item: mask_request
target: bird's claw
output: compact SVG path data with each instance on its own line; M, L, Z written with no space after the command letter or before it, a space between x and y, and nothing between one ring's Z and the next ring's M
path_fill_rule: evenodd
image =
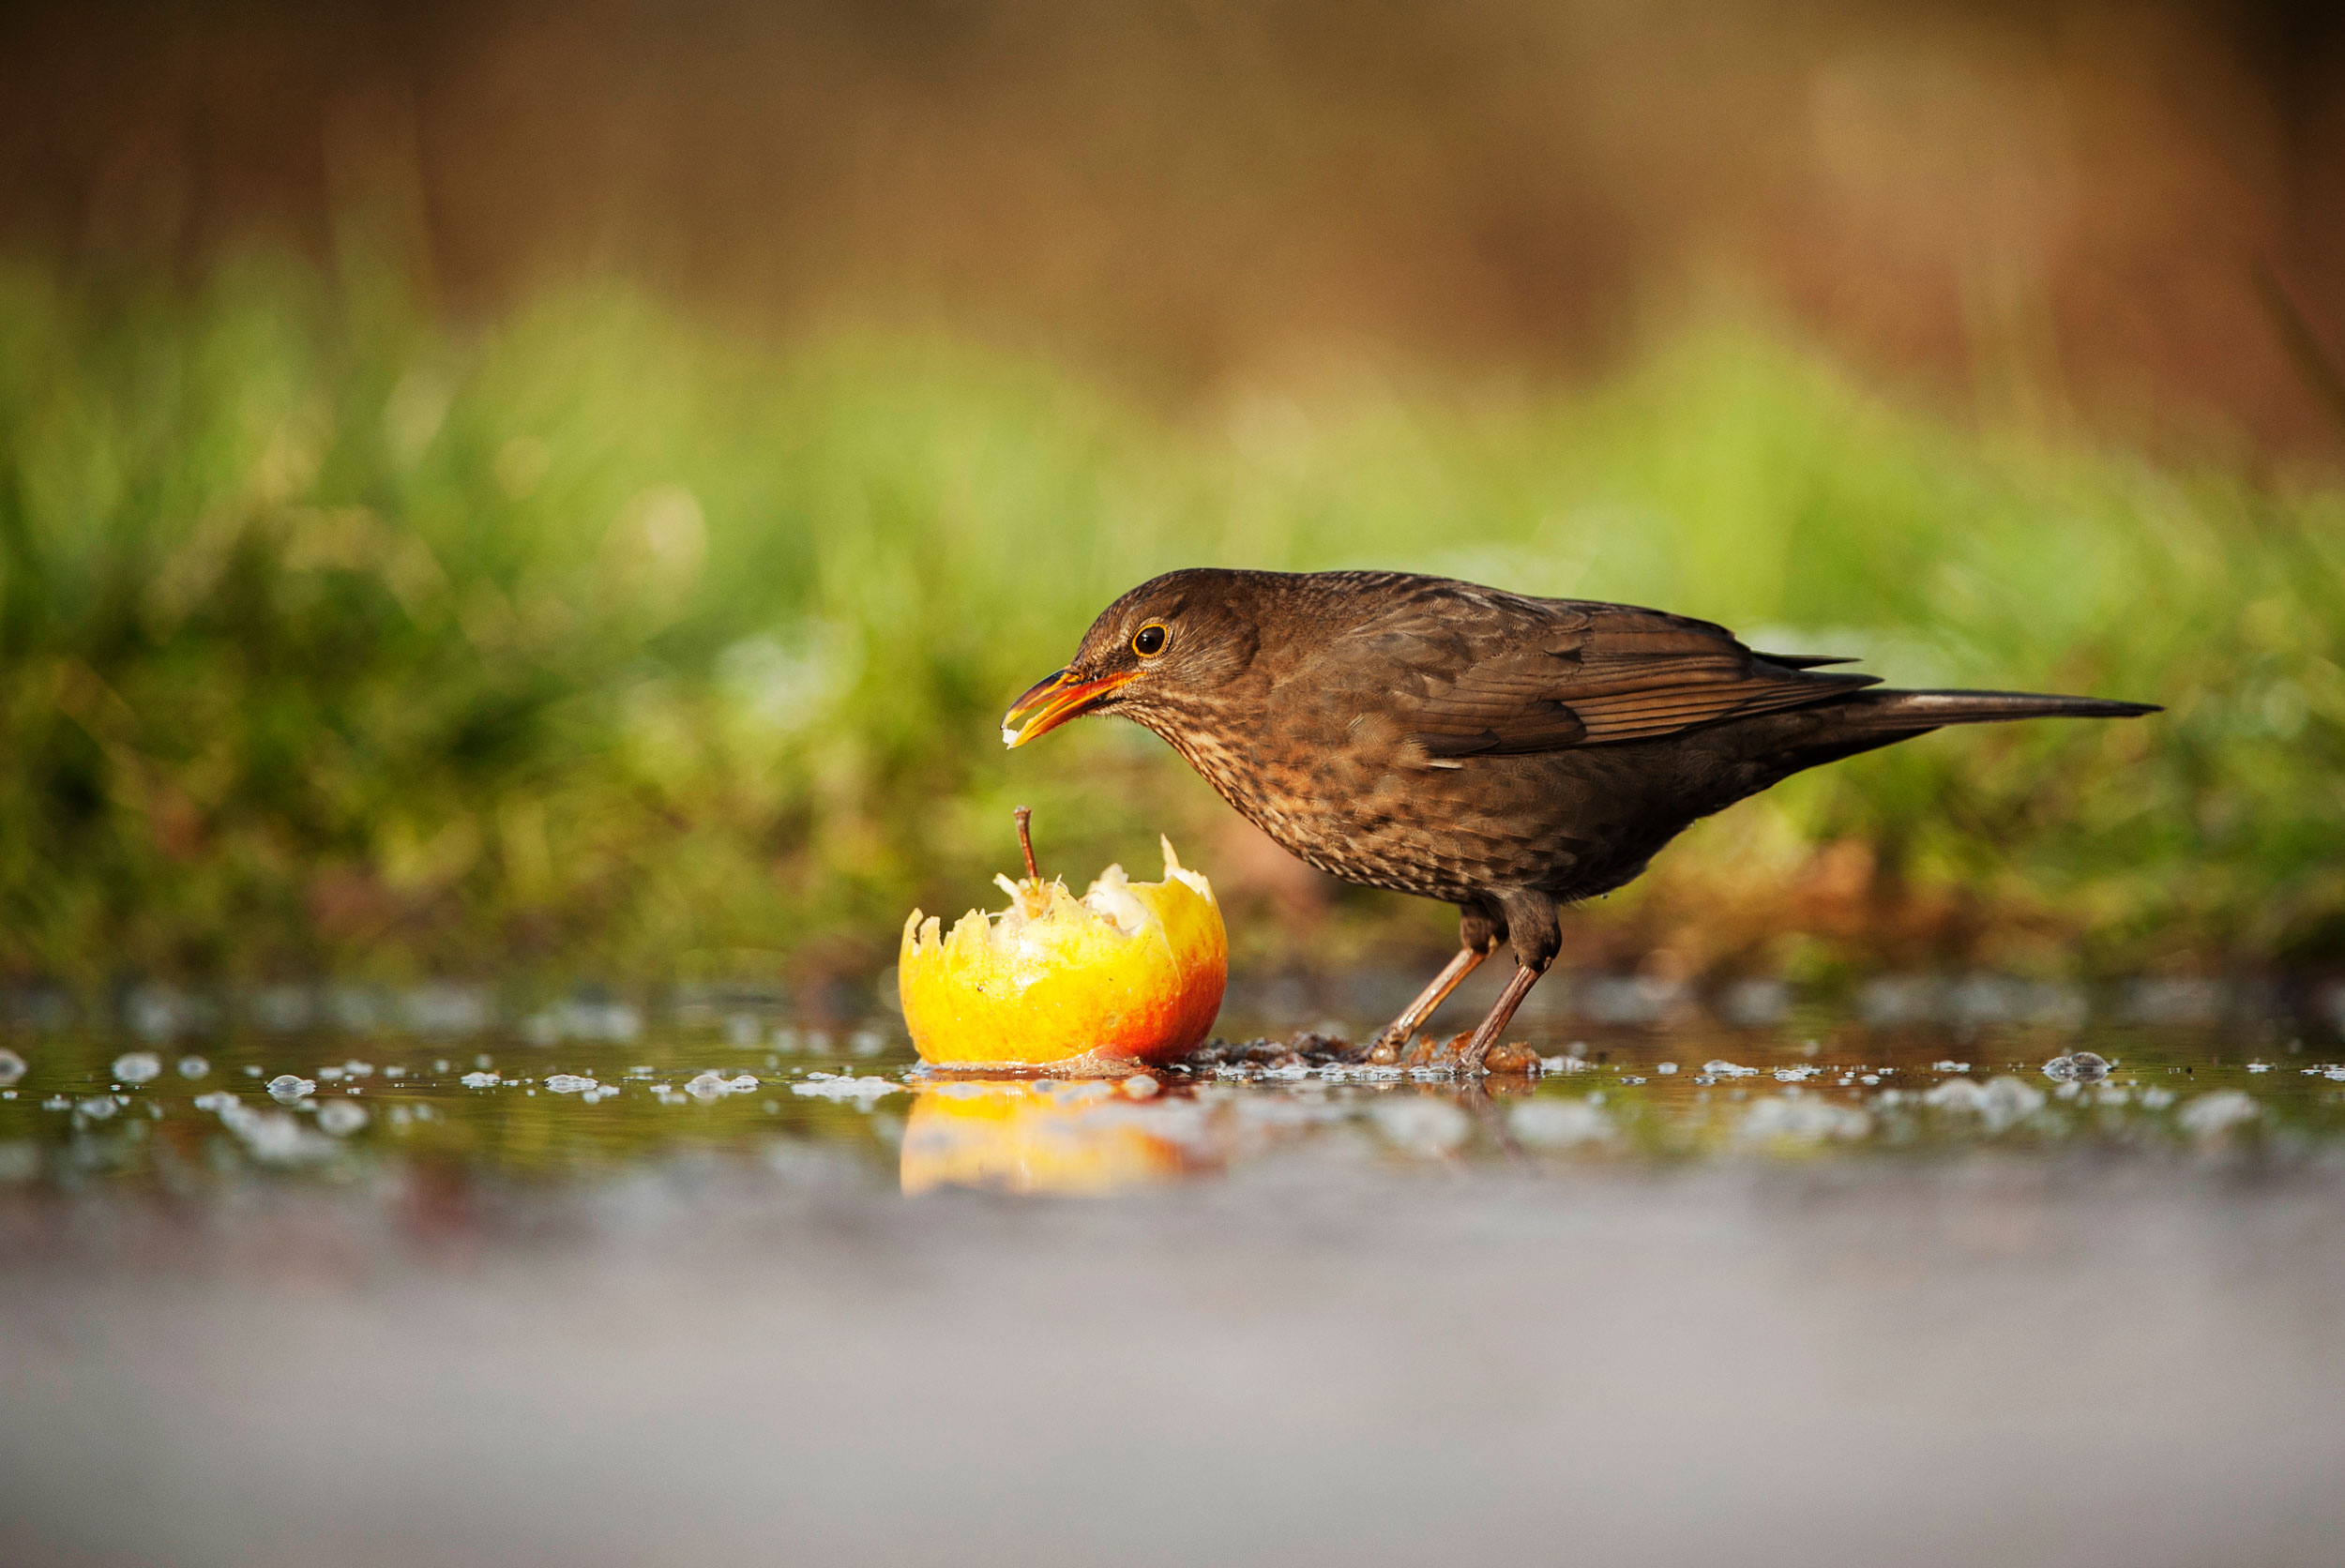
M1443 1041L1424 1033L1406 1042L1396 1041L1389 1033L1377 1035L1354 1058L1362 1064L1411 1068L1446 1068L1462 1077L1475 1077L1486 1073L1526 1074L1536 1072L1540 1061L1535 1048L1520 1042L1493 1045L1476 1061L1470 1053L1472 1033L1460 1033Z

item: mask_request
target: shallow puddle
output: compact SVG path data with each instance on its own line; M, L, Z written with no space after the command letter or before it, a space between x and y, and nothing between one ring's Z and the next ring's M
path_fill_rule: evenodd
M923 1071L903 1042L875 1028L836 1035L787 1026L637 1033L628 1039L422 1038L326 1032L156 1047L67 1035L21 1036L0 1066L0 1178L24 1193L159 1190L189 1197L242 1181L333 1181L410 1165L449 1179L540 1183L607 1177L678 1156L738 1160L785 1183L814 1169L834 1183L842 1170L913 1196L958 1186L1095 1195L1135 1185L1215 1180L1293 1153L1428 1173L1487 1166L1561 1178L1592 1166L1939 1156L1979 1149L2298 1162L2345 1151L2345 1045L2272 1028L1879 1029L1813 1020L1793 1029L1578 1029L1531 1035L1542 1070L1462 1079L1443 1069L1314 1064L1264 1043L1222 1060L1095 1079L953 1077Z
M723 1018L649 1030L598 1013L575 1028L436 1036L329 1029L141 1044L25 1031L0 1130L0 1562L372 1568L429 1564L1313 1564L1578 1559L1632 1565L2046 1562L2153 1568L2334 1562L2345 1452L2345 1050L2326 1026L1883 1028L1811 1017L1783 1027L1565 1026L1532 1034L1548 1070L1473 1081L1265 1061L1086 1081L924 1077L884 1029L835 1033Z

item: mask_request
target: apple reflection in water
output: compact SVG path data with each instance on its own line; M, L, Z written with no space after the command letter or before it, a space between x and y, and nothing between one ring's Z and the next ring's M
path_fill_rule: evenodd
M984 1187L1018 1193L1095 1195L1140 1184L1170 1181L1215 1163L1203 1139L1204 1110L1191 1099L1157 1097L1155 1081L1142 1076L1123 1082L999 1079L948 1081L918 1089L900 1145L900 1184L906 1195L956 1186Z

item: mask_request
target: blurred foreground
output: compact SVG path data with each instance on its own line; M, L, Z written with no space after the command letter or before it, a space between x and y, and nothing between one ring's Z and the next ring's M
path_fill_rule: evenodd
M1162 828L1227 896L1243 959L1310 968L1449 945L1446 911L1334 889L1245 831L1162 746L1134 728L1091 723L1010 758L994 735L1006 699L1060 662L1097 610L1134 581L1178 564L1423 568L1539 593L1628 599L1725 621L1759 643L1855 656L1895 684L2076 690L2167 703L2155 720L1936 736L1800 779L1697 829L1636 889L1576 914L1566 963L1826 985L1862 967L1963 961L2040 977L2345 963L2344 489L1965 432L1875 400L1784 336L1732 313L1667 336L1600 388L1460 391L1438 374L1355 370L1151 413L1052 364L901 333L726 338L615 285L552 293L476 331L431 324L394 270L250 256L186 287L0 273L0 977L95 989L143 976L245 982L520 974L553 980L867 979L887 962L908 908L958 912L1009 861L1008 805L1032 802L1046 869L1083 879L1108 859L1148 860Z
M1609 1562L2201 1564L2324 1565L2344 1523L2345 1379L2331 1344L2345 1295L2345 1063L2270 1019L2221 1030L1601 1030L1539 1038L1554 1072L1481 1085L1241 1068L1141 1083L911 1080L887 1042L649 1034L626 1042L375 1044L358 1058L337 1037L215 1043L208 1059L52 1039L0 1102L0 1553L12 1564L401 1564L1319 1562L1549 1557L1559 1540ZM2044 1062L2091 1047L2115 1061L2105 1078L2050 1076Z

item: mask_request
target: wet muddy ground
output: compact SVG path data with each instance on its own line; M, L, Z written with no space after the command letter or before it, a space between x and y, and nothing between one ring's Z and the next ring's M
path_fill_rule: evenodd
M19 1030L0 1071L0 1560L14 1564L1425 1562L2334 1563L2345 1504L2345 1042L2319 1017L2148 1017L1950 1013L1943 990L1926 1013L1547 1018L1529 1033L1543 1070L1462 1083L1431 1070L1333 1068L1277 1046L1121 1081L923 1078L885 1022L828 1033L743 1012L658 1021L583 1003L506 1028L220 1027L208 1033Z

